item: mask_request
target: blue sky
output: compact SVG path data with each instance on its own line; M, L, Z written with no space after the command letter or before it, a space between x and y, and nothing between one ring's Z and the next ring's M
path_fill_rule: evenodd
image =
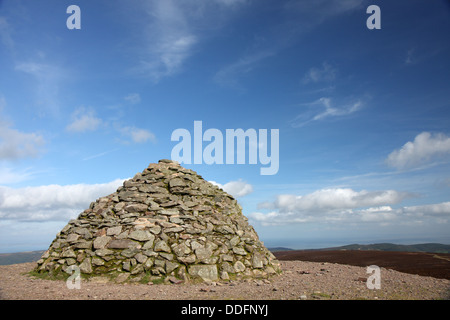
M150 163L169 157L177 142L171 140L172 132L180 127L194 133L194 121L202 121L203 130L216 129L225 135L226 129L279 129L279 171L273 175L260 175L261 164L183 164L237 197L251 223L267 246L302 248L385 241L401 243L428 242L450 243L450 58L450 5L448 1L403 0L399 1L276 1L272 0L38 1L2 0L0 4L0 252L45 249L68 220L75 217L97 198L112 193L126 179L141 171ZM81 12L81 29L69 30L66 25L68 5L79 5ZM381 11L381 29L368 30L366 7L377 4Z

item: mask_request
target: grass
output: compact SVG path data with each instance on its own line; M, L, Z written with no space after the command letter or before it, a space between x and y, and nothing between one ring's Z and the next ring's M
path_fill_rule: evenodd
M322 298L330 299L332 298L331 295L323 293L315 293L310 296L313 298L317 297Z
M58 273L55 275L48 272L39 272L35 270L33 270L29 272L25 272L24 275L28 275L35 278L46 280L67 280L70 276L69 274L63 273Z

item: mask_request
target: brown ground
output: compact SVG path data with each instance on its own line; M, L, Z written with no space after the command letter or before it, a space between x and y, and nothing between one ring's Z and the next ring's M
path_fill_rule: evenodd
M264 280L234 281L229 283L152 285L144 284L118 284L107 282L101 277L88 281L81 281L81 289L68 289L64 280L46 280L33 277L27 273L35 267L36 263L25 263L12 265L0 266L0 299L15 300L28 299L37 300L48 299L55 300L164 300L168 299L195 300L249 300L302 300L331 299L335 300L376 299L385 300L402 299L426 300L437 299L449 299L450 280L427 277L403 273L389 269L381 268L381 289L375 290L368 289L366 285L367 274L366 267L362 267L330 263L295 261L280 261L284 273L268 281Z
M375 265L407 273L446 279L450 280L450 254L414 252L401 252L349 250L297 250L293 251L283 251L275 252L274 255L280 260L297 260L315 262L326 262L344 264L356 266L366 267L370 265Z

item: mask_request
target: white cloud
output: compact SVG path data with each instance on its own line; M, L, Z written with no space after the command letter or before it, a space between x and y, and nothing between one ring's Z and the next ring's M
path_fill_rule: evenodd
M155 142L156 142L156 138L154 134L151 132L145 129L138 128L130 126L126 126L128 127L123 127L118 130L122 133L122 135L129 137L130 139L131 137L132 142L137 143L144 143L148 141Z
M39 154L44 143L44 139L40 134L34 133L25 133L11 127L11 124L4 119L0 119L0 160L15 160L28 157L34 157ZM5 118L1 113L7 106L6 99L0 94L0 117Z
M409 65L414 64L416 63L416 59L414 58L415 48L412 48L407 51L406 57L404 63L405 65Z
M290 122L293 127L301 127L311 122L333 117L340 117L352 114L358 111L362 108L364 104L362 100L358 99L351 102L338 107L335 106L331 98L323 97L311 103L305 104L308 108L308 110L300 114ZM322 111L315 110L319 107Z
M141 98L139 94L137 93L132 93L128 95L124 98L124 99L132 104L136 104L141 102Z
M357 191L347 188L331 188L329 189L322 189L303 196L299 195L278 195L276 199L273 203L268 202L264 203L265 208L269 208L269 203L273 207L285 212L291 211L320 212L325 210L344 209L372 206L377 206L398 203L410 195L410 194L393 190L377 191Z
M331 18L337 15L343 14L347 12L359 9L361 7L365 0L352 0L330 1L326 0L304 1L297 1L289 1L285 4L286 10L300 14L303 19L307 21L309 26L314 26L318 25L327 19Z
M403 169L412 168L434 161L443 157L448 157L450 154L450 137L448 137L444 134L440 133L433 135L428 132L423 132L415 137L414 141L407 142L401 149L395 150L390 154L386 160L387 164L398 169Z
M146 24L143 29L144 33L144 46L141 51L140 65L138 68L141 72L152 78L154 82L158 82L161 78L173 75L179 71L186 59L190 56L195 45L198 39L191 29L186 13L182 6L183 2L175 2L171 0L157 0L146 3L144 10L147 14Z
M37 156L40 152L41 148L44 144L44 138L40 135L36 133L25 133L15 129L9 127L9 124L0 121L0 160L14 160L22 158L31 157Z
M100 118L95 117L94 111L88 110L83 107L79 107L72 115L72 121L68 126L67 124L66 130L70 132L80 132L95 131L99 126L102 122Z
M428 216L445 217L450 216L450 202L442 202L444 203L426 205L406 207L400 209L400 211L404 214L406 214L418 216Z
M274 55L275 55L275 51L268 49L262 49L257 52L245 56L230 64L223 67L215 74L214 79L215 82L221 85L231 87L238 88L238 83L237 79L241 76L250 72L259 64L264 60Z
M329 64L326 62L324 62L321 68L316 68L314 67L309 70L305 75L303 79L303 83L308 83L312 82L314 83L321 82L325 82L335 80L337 71L337 69L333 67Z
M89 184L65 185L67 186L53 185L21 188L17 189L6 187L0 187L0 220L35 221L66 221L75 217L88 207L90 203L101 197L111 194L123 183L124 179L118 179L108 183L88 185Z
M397 217L397 215L393 209L389 206L382 206L380 207L374 207L357 211L358 216L359 216L361 221L366 222L383 222L395 220Z
M253 219L267 225L313 222L351 222L358 221L363 222L392 220L395 217L390 205L399 203L405 199L414 196L411 194L394 190L374 191L357 191L347 188L333 188L329 189L322 189L306 195L294 195L290 194L278 195L275 201L271 202L263 202L258 205L259 209L272 210L268 213L255 212L249 215Z
M248 0L216 0L214 1L222 5L229 6L233 6L243 4L248 2Z
M39 60L24 62L16 64L15 70L23 72L30 75L34 78L36 83L32 88L35 92L37 105L41 106L40 112L43 114L48 113L53 116L59 115L60 110L58 94L61 83L66 74L70 74L59 67L50 63L42 62L42 58L46 54L39 51Z
M138 20L134 19L133 24L138 25L139 29L134 30L141 44L136 50L138 57L138 65L134 67L134 72L147 76L156 83L165 77L169 77L182 71L187 60L199 50L199 44L225 25L230 22L233 14L241 7L250 1L246 0L195 0L189 1L155 0L143 2L137 14L140 18Z
M253 192L253 188L252 185L240 180L237 181L231 181L223 185L218 183L214 181L208 181L211 183L223 189L224 191L237 198L242 197L249 194Z
M15 45L11 35L13 31L11 25L10 25L5 17L0 16L0 38L2 42L8 49L12 49Z

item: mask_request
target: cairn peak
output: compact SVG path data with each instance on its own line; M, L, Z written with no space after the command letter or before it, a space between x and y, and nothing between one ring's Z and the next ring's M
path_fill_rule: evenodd
M210 281L234 279L249 277L266 278L281 272L278 261L259 239L256 232L242 213L242 208L233 197L218 187L206 181L194 171L183 167L176 161L162 159L157 164L152 163L145 170L126 181L114 193L96 200L75 219L71 220L59 233L38 262L36 271L40 273L48 273L54 276L70 273L72 264L78 266L81 273L87 276L107 275L117 282L132 281L147 282L167 279L189 281Z

